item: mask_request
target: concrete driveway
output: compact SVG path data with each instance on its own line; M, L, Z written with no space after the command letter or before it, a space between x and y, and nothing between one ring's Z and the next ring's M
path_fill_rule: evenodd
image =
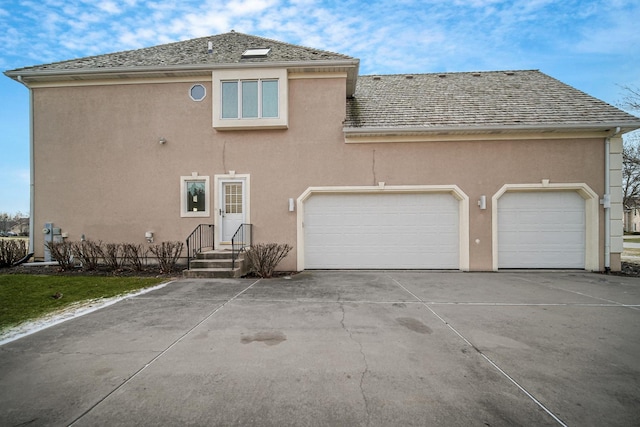
M305 272L290 279L254 280L180 280L147 294L123 300L114 305L0 346L0 425L110 425L192 425L291 426L340 425L402 426L637 425L640 418L640 279L575 272L452 273L394 272Z

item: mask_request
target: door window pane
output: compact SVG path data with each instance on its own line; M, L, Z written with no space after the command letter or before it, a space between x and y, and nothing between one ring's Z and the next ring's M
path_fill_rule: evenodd
M266 80L261 82L262 84L262 117L273 118L278 117L278 80Z
M230 214L233 213L243 213L242 194L242 183L225 183L225 212Z
M238 82L222 82L222 118L238 118Z
M242 81L242 118L258 118L258 81Z

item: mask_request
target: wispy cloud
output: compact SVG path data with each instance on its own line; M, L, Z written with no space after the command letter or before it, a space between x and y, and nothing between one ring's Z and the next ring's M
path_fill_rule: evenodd
M381 0L370 2L351 0L336 1L308 0L188 0L177 2L170 0L147 2L132 0L102 0L94 2L83 0L21 0L15 5L4 6L0 11L0 25L6 29L0 35L5 54L0 60L0 65L19 66L136 48L234 30L342 53L361 58L361 71L365 73L436 71L511 68L539 68L541 64L563 61L565 57L597 54L640 55L640 33L636 31L634 17L640 16L640 3L630 0L570 0L559 2L552 0Z

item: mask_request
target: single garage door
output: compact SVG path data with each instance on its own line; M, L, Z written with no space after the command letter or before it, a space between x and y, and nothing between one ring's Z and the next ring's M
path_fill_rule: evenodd
M450 193L413 193L357 194L348 193L344 194L316 194L309 197L304 204L305 269L459 269L459 230L458 201Z
M576 192L549 191L551 192L506 192L498 201L498 268L568 268L585 269L585 200Z

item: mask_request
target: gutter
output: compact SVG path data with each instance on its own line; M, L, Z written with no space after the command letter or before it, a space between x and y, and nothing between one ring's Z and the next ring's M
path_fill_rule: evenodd
M245 69L281 68L292 69L337 68L351 68L347 72L347 97L354 96L359 70L359 59L339 60L291 61L267 62L251 62L200 64L170 65L164 66L146 66L134 67L128 66L83 68L62 70L58 69L39 69L35 67L6 71L5 75L25 85L29 82L43 82L54 81L61 78L75 78L72 80L97 79L102 76L131 77L141 74L156 74L161 76L170 73L201 73L205 75L218 70L236 69L240 68Z
M530 131L546 131L550 132L561 131L573 131L577 130L592 131L605 131L610 132L616 129L616 134L620 132L620 129L635 129L640 127L640 120L635 122L622 123L618 122L612 123L585 124L583 123L561 124L501 125L474 125L452 126L430 126L396 127L344 127L343 132L346 137L371 136L398 136L414 134L428 134L466 132L495 132Z
M194 64L159 66L149 66L131 67L133 66L83 68L60 70L61 69L38 70L20 69L7 71L3 73L11 78L16 78L20 77L27 79L41 77L93 76L115 74L159 73L176 72L203 71L214 71L218 69L257 68L304 68L327 67L348 67L359 68L359 59L352 60L326 60L304 61L256 62L251 62L200 64Z

